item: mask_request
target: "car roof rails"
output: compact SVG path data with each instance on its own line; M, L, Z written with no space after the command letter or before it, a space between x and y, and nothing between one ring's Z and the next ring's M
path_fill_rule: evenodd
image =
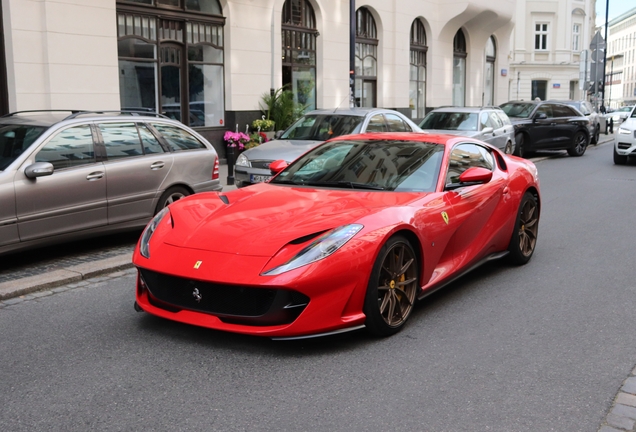
M82 115L95 114L124 114L134 116L141 116L139 115L148 116L153 116L159 118L164 118L168 119L169 117L159 113L137 109L131 109L129 110L114 110L92 111L73 111L72 114L65 118L65 120L73 119L78 117Z
M13 112L4 115L1 117L10 117L21 114L40 113L72 113L65 118L65 120L75 118L81 115L92 114L125 114L135 116L143 115L146 116L154 116L160 118L170 118L166 116L152 111L147 111L143 109L117 110L94 111L80 110L48 109L50 110L25 110Z
M76 113L79 111L77 110L70 110L54 109L51 109L47 110L25 110L8 113L2 116L3 117L9 117L20 114L31 113L41 113L62 112L67 112Z

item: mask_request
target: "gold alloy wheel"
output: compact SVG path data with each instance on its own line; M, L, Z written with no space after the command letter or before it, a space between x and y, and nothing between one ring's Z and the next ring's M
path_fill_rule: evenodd
M538 227L538 209L536 201L534 199L528 200L524 203L520 216L519 237L520 246L519 246L522 254L527 257L532 254L536 244Z
M379 312L386 324L392 327L398 327L404 323L408 317L414 304L417 287L417 267L415 258L411 249L403 243L395 243L385 256L380 272L378 283L378 300Z

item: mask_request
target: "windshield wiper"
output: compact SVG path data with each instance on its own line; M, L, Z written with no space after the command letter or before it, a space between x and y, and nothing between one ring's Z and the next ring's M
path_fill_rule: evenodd
M312 186L342 187L354 189L380 190L385 190L385 188L381 186L372 185L365 183L354 182L348 181L327 181L323 182L317 181L312 182L306 182L302 183L303 185Z
M297 182L290 180L277 179L273 181L270 181L270 184L285 184L298 185L302 185L305 183Z

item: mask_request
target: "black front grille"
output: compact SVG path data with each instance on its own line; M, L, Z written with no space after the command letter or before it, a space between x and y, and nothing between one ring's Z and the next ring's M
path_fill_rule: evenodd
M156 306L174 312L183 309L192 310L212 314L227 322L251 325L273 325L291 323L302 311L310 300L304 295L294 291L269 288L260 288L226 285L172 276L140 268L140 274L150 294L150 301Z
M265 169L269 169L269 165L274 161L270 160L252 160L254 161L250 161L251 167L254 168Z

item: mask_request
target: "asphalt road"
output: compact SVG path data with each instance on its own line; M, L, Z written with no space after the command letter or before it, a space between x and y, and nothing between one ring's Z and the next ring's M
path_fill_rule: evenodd
M134 277L131 271L94 279L0 308L0 430L77 430L352 431L598 431L620 386L636 364L636 319L632 229L636 198L636 165L613 166L610 145L590 148L583 158L560 157L537 162L542 188L542 212L537 250L529 265L516 268L491 263L419 303L405 330L389 339L371 339L361 332L307 341L285 342L221 333L166 321L132 310Z

